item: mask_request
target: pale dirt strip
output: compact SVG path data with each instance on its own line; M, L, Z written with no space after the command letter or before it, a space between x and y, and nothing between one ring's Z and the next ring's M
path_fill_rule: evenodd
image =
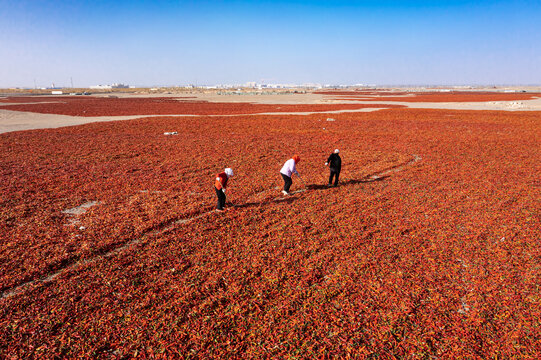
M176 227L207 216L216 213L214 209L188 218L171 220L159 225L145 233L139 238L131 240L104 254L96 255L92 258L74 262L44 277L24 283L4 291L0 296L0 300L7 299L25 292L36 286L48 283L54 281L58 276L86 265L94 263L100 260L109 258L124 251L132 246L142 243L147 237L166 233L176 228ZM385 169L373 174L368 175L363 178L358 180L358 182L372 182L382 178L392 173L400 171L420 161L422 158L417 155L413 155L413 159L407 162ZM265 201L260 201L259 204L271 202L281 202L287 198L282 197L278 197L271 200ZM255 196L277 189L269 189L250 195ZM292 195L303 192L310 191L309 189L302 189L297 191L291 192ZM242 205L234 205L234 207L242 207Z
M434 102L430 103L420 102L383 101L377 101L377 104L391 105L402 105L412 109L434 109L457 110L497 111L541 111L541 99L537 98L530 100L500 101L476 102ZM353 100L347 103L369 104L376 102L374 101L361 101ZM344 99L339 102L345 103Z
M0 106L4 106L19 105L29 105L40 104L59 103L67 103L63 101L42 101L40 102L16 103L18 102L8 103L0 102Z
M83 117L63 115L23 112L0 109L0 133L28 130L55 128L80 125L89 123L109 121L130 120L135 119L155 117L234 117L239 116L280 115L301 115L324 114L351 112L370 112L384 109L386 108L363 108L359 109L326 111L316 112L274 112L226 115L196 115L192 114L154 115L107 116L97 117Z

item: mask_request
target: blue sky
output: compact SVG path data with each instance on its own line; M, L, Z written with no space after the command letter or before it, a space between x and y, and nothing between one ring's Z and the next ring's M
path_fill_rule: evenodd
M69 86L71 77L76 87L118 82L144 86L166 85L243 83L250 81L273 83L372 84L541 84L541 1L331 1L154 1L0 0L0 87L23 86L50 86L53 82L59 86Z

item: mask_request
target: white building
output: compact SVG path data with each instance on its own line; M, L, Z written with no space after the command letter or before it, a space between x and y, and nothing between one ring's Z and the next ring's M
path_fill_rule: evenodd
M112 86L110 85L97 85L93 86L90 86L90 89L112 89Z
M115 88L115 89L122 88L129 88L129 85L127 85L120 83L114 83L111 85L100 85L90 86L90 89L105 89L107 90Z

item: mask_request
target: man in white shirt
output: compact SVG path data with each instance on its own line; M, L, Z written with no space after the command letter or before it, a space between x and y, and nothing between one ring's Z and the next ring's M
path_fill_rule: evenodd
M284 165L280 171L281 175L284 180L284 187L282 192L284 195L288 195L289 193L290 186L292 185L292 179L291 177L293 173L299 176L299 174L296 168L296 164L300 161L300 157L298 155L294 155L291 159L287 160Z

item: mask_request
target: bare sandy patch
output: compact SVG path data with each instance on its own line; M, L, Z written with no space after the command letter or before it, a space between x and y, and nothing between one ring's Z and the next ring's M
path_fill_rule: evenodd
M437 109L460 110L478 110L501 111L541 111L541 99L537 98L532 100L506 101L476 102L411 102L389 101L382 101L377 103L384 104L403 105L409 108L424 109ZM354 103L369 104L374 101L353 101Z
M351 112L368 112L380 110L383 108L363 108L359 109L312 112L273 112L249 114L215 115L175 114L169 115L140 115L118 116L88 117L81 117L65 115L35 113L6 110L0 109L0 134L8 132L38 129L55 128L79 125L96 122L126 120L154 117L205 117L209 116L214 117L254 116L261 115L304 115Z
M219 92L203 93L189 93L185 94L171 93L139 94L119 93L114 95L114 97L121 98L154 98L159 97L176 98L180 101L196 101L244 103L269 104L308 104L331 103L343 103L348 101L329 99L327 95L311 93L264 93L248 92L236 94L233 92L224 90L223 94ZM105 94L91 95L98 97L111 97L111 95Z
M42 101L40 102L16 102L6 103L0 102L0 106L21 105L31 105L38 104L57 103L66 103L62 101Z
M106 121L123 120L139 118L144 116L124 116L102 117L81 117L64 115L23 112L0 109L0 133L25 130L52 128L68 126L80 125L92 122Z

